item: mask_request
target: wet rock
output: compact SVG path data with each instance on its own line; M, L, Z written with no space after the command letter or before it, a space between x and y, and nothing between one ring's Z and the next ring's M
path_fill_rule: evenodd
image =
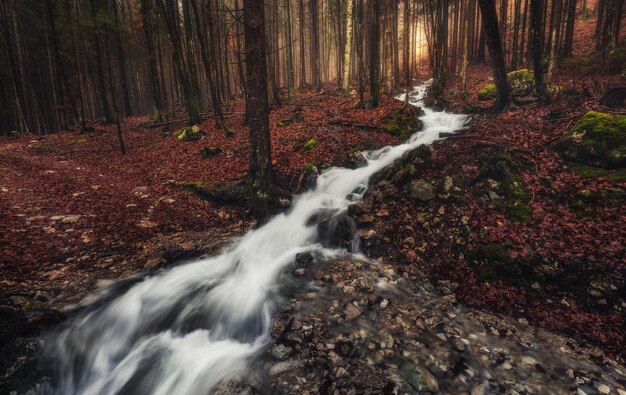
M411 182L409 186L410 194L411 198L421 201L425 202L430 200L434 198L436 194L435 187L430 183L424 180L416 180Z
M285 372L288 372L305 366L305 361L301 360L289 360L287 361L280 362L270 367L269 372L270 376L275 376Z
M270 352L273 357L278 360L284 360L288 358L293 353L293 349L284 345L280 344L276 344L271 348Z
M166 260L162 258L157 257L149 260L143 265L144 269L153 269L158 267L166 263Z
M253 389L248 385L236 380L231 380L224 382L217 385L212 392L215 395L253 395L254 393Z
M313 263L314 259L313 255L309 252L303 252L305 253L300 253L296 254L295 260L295 264L296 268L305 268L310 267Z
M394 185L399 186L403 185L417 174L417 170L415 166L409 163L405 165L398 171L394 175L391 180Z
M400 370L402 376L415 391L420 391L427 390L433 392L439 392L439 385L436 379L428 370L418 367L411 363L405 363Z
M338 216L334 216L319 223L317 230L319 241L324 247L333 248L343 248L350 249L354 236L358 230L354 219L346 215L340 215Z
M357 318L362 314L361 310L358 307L351 303L349 303L346 307L344 312L347 318L350 320Z
M300 277L304 276L306 271L305 270L304 268L298 268L294 270L294 275L298 277Z

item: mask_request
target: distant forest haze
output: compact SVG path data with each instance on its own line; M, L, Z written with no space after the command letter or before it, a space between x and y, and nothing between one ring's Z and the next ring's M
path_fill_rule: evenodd
M247 94L248 72L244 8L261 2L237 0L5 0L0 3L0 132L5 135L15 131L45 134L71 129L86 130L93 121L114 122L119 118L150 114L157 123L184 113L191 124L200 123L203 116L213 116L223 130L230 131L222 113L231 101ZM501 111L512 98L506 79L506 72L520 68L541 68L534 76L540 80L547 77L560 62L573 56L574 33L580 20L596 18L595 42L587 43L603 54L617 48L622 19L624 0L437 0L420 1L400 0L268 0L263 2L264 48L257 56L265 55L268 105L279 105L282 100L294 101L297 88L338 89L345 95L358 92L361 106L377 106L380 93L397 93L428 73L435 78L430 93L436 97L443 91L450 76L458 75L465 82L467 66L488 62L493 65L497 97L494 108ZM544 82L538 84L538 93L546 100Z

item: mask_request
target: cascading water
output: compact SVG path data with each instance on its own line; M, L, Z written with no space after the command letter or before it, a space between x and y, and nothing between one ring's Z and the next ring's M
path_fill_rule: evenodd
M466 116L424 109L423 130L402 144L363 153L368 163L358 169L332 168L319 176L316 188L294 198L291 211L274 217L270 222L239 239L220 255L173 268L133 284L119 296L113 289L104 289L84 312L71 320L61 331L50 338L45 348L45 356L55 372L54 387L45 388L44 392L64 394L192 394L207 393L222 380L243 373L253 357L269 345L271 320L276 304L280 273L292 263L297 253L314 250L327 257L346 252L324 248L317 241L316 225L308 220L321 209L335 210L340 214L366 190L369 177L411 149L438 139L440 132L453 132L464 127ZM411 103L417 106L423 98L427 83L409 95Z

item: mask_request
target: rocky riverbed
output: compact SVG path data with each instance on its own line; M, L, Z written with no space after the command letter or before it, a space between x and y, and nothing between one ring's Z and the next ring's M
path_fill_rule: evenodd
M301 257L285 276L294 276L291 285L286 292L272 332L273 344L259 362L253 374L224 384L215 392L221 394L247 393L318 394L402 394L425 393L466 394L626 394L626 369L607 358L601 350L552 333L531 325L524 319L517 320L464 307L458 302L453 292L457 284L444 281L434 284L425 279L417 281L411 279L415 273L381 259L377 261L346 258L320 264L314 263L307 257Z

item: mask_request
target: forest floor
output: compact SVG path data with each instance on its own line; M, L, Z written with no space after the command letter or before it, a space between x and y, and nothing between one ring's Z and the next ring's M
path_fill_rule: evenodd
M415 163L409 178L384 179L369 190L356 216L365 253L373 259L383 258L400 278L431 281L465 306L504 315L599 347L611 358L622 364L626 347L626 263L624 259L626 242L625 169L604 170L566 162L555 151L555 143L586 112L592 110L624 114L624 108L608 109L596 101L606 87L624 84L624 78L601 67L578 67L557 72L552 81L561 88L550 105L513 106L502 115L473 115L467 131L433 144L428 154ZM237 133L230 138L208 118L200 127L207 134L199 141L179 142L173 132L183 124L151 126L145 117L124 120L125 157L119 154L113 125L95 125L95 132L79 134L73 132L37 137L32 135L0 140L0 305L23 305L23 310L68 309L93 289L99 280L120 278L216 251L233 238L257 226L258 221L246 207L205 201L178 183L233 184L245 176L248 161L247 130L243 123L243 101L238 100L227 111L227 123ZM356 110L356 97L342 98L334 91L319 93L302 91L295 103L273 109L270 116L273 154L281 193L286 197L308 186L302 179L314 167L321 170L328 165L354 165L356 151L398 143L399 139L381 129L383 117L402 106L401 102L386 96L380 109ZM459 112L491 105L477 100L477 92L491 79L489 67L469 68L466 95L455 76L444 97L447 107ZM506 162L519 186L513 200L494 176L481 177L498 161ZM410 182L420 179L437 186L437 194L423 202L411 197ZM218 147L220 152L208 159L201 154L202 149ZM307 151L304 144L315 138L318 145Z
M200 127L206 135L198 141L179 142L173 132L184 124L151 127L147 118L128 118L124 123L125 156L119 154L114 125L94 125L96 131L82 134L70 132L38 137L30 135L0 140L0 160L2 167L0 178L0 284L4 290L20 291L45 290L46 298L67 302L67 298L76 298L76 283L89 290L98 279L124 277L143 269L154 269L166 262L202 253L201 242L193 243L190 234L240 234L256 224L256 218L246 209L234 204L219 204L203 200L178 184L185 183L208 185L232 184L246 176L248 160L248 130L243 124L244 105L240 99L231 106L227 121L235 137L227 137L224 131L216 129L214 121L208 118ZM306 91L298 95L297 105L286 104L272 111L270 119L274 162L282 194L288 196L303 188L302 176L311 171L311 166L340 165L348 163L355 152L396 143L399 139L378 128L381 117L403 105L392 98L385 98L381 107L375 110L355 110L355 98L343 99L334 93L320 94ZM208 159L201 154L202 149L215 147L222 152ZM303 147L312 138L318 143L315 148L307 150ZM180 253L171 254L172 243L177 243ZM175 242L165 242L168 237L175 237Z

